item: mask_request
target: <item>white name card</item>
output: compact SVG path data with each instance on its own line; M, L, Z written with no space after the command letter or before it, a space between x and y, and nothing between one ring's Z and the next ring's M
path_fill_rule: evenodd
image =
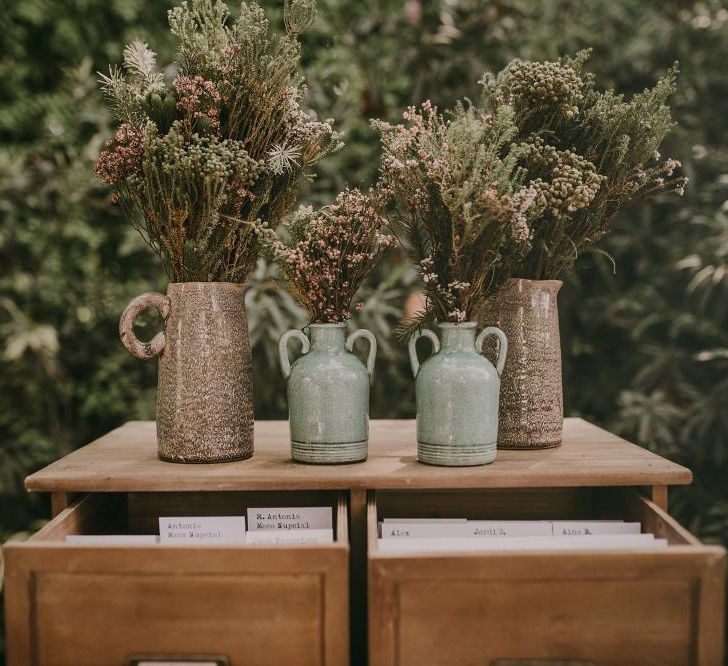
M279 530L261 529L248 532L246 538L246 545L295 545L328 544L333 543L333 529L329 528L327 529L301 529Z
M156 535L75 535L71 534L66 536L65 541L70 544L87 545L155 545L159 543L159 537Z
M422 523L429 524L456 523L465 523L469 521L465 518L384 518L382 522L384 523L401 524L401 523L410 524Z
M252 531L261 530L332 529L332 507L286 507L284 508L248 508L247 512L248 520L248 529Z
M607 521L553 521L553 535L558 537L575 536L588 536L628 534L641 534L641 524L637 522Z
M195 544L241 544L245 542L246 521L244 516L230 516L208 517L159 517L160 542L164 544Z
M397 538L401 537L418 538L499 537L552 536L552 529L550 521L468 521L453 523L382 523L382 538Z
M663 539L656 539L650 534L631 535L576 536L556 538L550 537L507 537L495 539L475 539L467 537L446 539L436 538L401 538L378 539L378 549L384 553L449 552L568 550L655 549L667 547L667 541Z

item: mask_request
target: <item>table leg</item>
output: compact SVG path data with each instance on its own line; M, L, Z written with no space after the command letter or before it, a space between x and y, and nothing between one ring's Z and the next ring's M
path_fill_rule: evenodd
M658 506L665 511L668 511L668 486L664 485L652 485L652 501Z
M70 505L71 498L69 493L61 492L55 492L51 494L51 510L52 518L54 518L62 511Z
M367 662L367 492L363 489L351 489L350 494L349 512L350 518L350 594L351 604L350 625L351 647L351 666L366 666Z

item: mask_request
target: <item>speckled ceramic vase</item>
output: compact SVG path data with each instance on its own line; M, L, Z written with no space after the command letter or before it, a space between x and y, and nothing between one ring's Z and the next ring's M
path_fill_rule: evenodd
M146 293L131 301L122 315L119 328L122 342L135 357L146 359L159 355L157 410L158 455L162 460L185 463L211 463L244 459L252 456L254 422L251 354L247 326L245 306L245 284L189 282L168 284L167 296L159 293ZM133 332L134 320L139 313L150 307L157 308L164 321L163 330L149 342L140 342Z
M506 334L509 341L509 352L502 377L498 447L506 449L539 449L559 446L562 438L563 412L561 351L557 302L557 294L563 282L555 280L538 281L522 279L510 279L485 305L479 318L481 325L498 325ZM488 355L492 350L485 349Z
M363 328L345 337L345 323L331 324L313 324L308 327L310 339L301 330L289 330L279 340L279 354L282 371L288 382L288 397L292 458L299 462L314 464L332 464L351 463L366 460L368 451L369 403L369 384L373 371L377 346L373 334ZM370 343L366 367L352 351L355 340L364 337ZM294 338L300 340L303 354L290 366L287 344Z
M470 466L491 463L496 456L500 378L508 347L506 336L496 327L485 328L476 338L477 322L460 323L439 323L440 337L430 330L419 331L409 340L409 354L416 385L418 460L423 463L444 466ZM498 357L495 368L481 353L484 340L493 335L498 341ZM432 342L433 354L420 366L416 350L416 342L421 337L427 337Z

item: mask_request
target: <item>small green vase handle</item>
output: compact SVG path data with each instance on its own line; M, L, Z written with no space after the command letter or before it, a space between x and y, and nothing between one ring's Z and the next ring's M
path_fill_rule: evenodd
M162 352L165 346L165 335L163 331L158 332L151 341L147 342L140 341L136 336L133 329L135 319L143 311L151 307L157 308L164 322L170 314L171 302L167 296L157 292L147 292L133 299L127 306L121 316L119 324L119 333L121 341L129 352L137 358L148 359Z
M485 338L491 335L497 336L498 341L498 353L496 365L496 368L499 378L502 374L506 358L508 346L507 338L502 330L496 327L486 327L477 337L475 343L476 351L481 355Z
M345 347L347 351L352 352L354 343L358 338L365 338L369 343L369 350L366 365L367 372L370 378L371 378L373 374L377 349L377 344L375 336L369 331L365 329L359 329L352 333L346 340Z
M413 334L409 341L408 346L409 356L413 374L416 379L419 370L420 364L417 356L416 345L417 340L423 337L427 338L431 341L434 355L440 352L440 342L437 336L432 330L426 329L422 329Z
M310 349L310 342L307 336L301 330L293 329L284 333L279 340L278 346L279 358L283 375L286 380L290 377L291 371L291 366L288 354L288 343L290 339L295 338L301 340L302 354L307 354Z

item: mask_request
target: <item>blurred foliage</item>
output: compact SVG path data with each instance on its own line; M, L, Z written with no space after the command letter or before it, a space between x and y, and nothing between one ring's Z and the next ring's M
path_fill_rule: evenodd
M427 97L443 107L464 94L475 98L483 69L499 69L513 57L552 59L587 46L595 48L591 62L600 82L631 94L651 84L677 58L682 72L673 112L679 124L664 151L681 159L691 181L684 199L657 200L628 212L601 246L616 262L596 252L580 258L560 294L566 412L587 417L693 469L696 483L671 492L671 512L705 540L728 543L728 273L728 3L724 0L620 0L604 4L571 0L320 0L319 18L304 39L310 105L344 130L348 147L322 164L319 177L301 197L315 206L330 200L345 182L369 184L377 168L377 137L367 122L371 116L396 121L405 106ZM94 72L120 60L123 44L137 37L154 40L166 62L173 48L165 34L167 0L7 0L0 15L0 448L0 540L29 529L49 511L44 499L23 492L22 477L126 420L153 417L156 368L129 357L117 339L117 319L128 299L144 291L164 288L163 271L93 176L92 164L112 125L98 93ZM391 336L406 297L417 285L410 269L395 255L375 273L363 290L365 308L354 323L372 328L382 345L373 388L372 417L412 417L413 390L404 350ZM286 417L284 390L273 347L280 332L306 319L289 296L277 290L269 267L260 265L248 295L258 418ZM151 317L139 333L150 338L157 325ZM275 11L280 2L267 0L264 6Z

